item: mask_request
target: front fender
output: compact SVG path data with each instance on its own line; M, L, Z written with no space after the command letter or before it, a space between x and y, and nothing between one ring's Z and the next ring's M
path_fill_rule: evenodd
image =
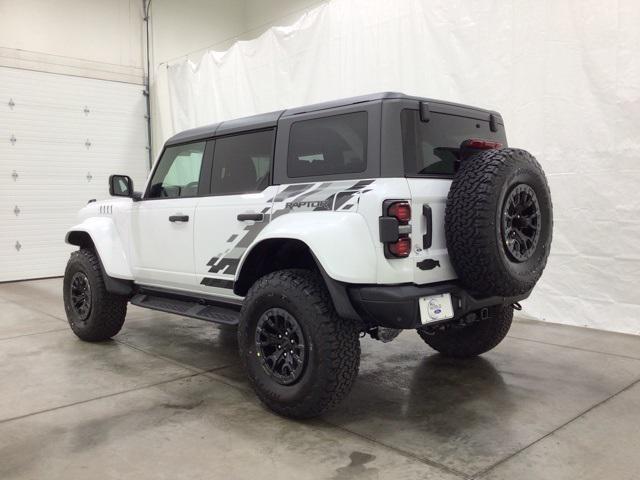
M248 258L251 250L263 240L275 238L282 238L300 240L306 244L329 276L335 280L348 283L376 283L376 256L370 233L366 221L361 215L351 212L319 212L306 212L292 213L275 218L262 230L244 256L243 261ZM238 271L242 271L242 263Z
M93 217L84 220L83 222L69 229L65 237L65 242L69 244L73 244L70 240L70 235L74 232L84 232L89 235L96 249L101 261L106 274L111 277L132 280L133 276L130 269L128 258L115 225L112 218L106 217Z

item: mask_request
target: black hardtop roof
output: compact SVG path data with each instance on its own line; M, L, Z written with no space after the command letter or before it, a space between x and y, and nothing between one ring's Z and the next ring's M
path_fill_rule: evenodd
M278 120L282 117L288 117L300 114L356 104L361 103L388 100L408 100L425 101L431 104L439 104L469 110L488 115L493 114L498 116L501 123L501 117L498 112L456 103L427 98L408 95L396 92L381 92L365 95L333 100L330 101L254 115L220 122L187 130L176 134L168 139L164 145L173 145L177 144L250 130L272 127L277 125Z

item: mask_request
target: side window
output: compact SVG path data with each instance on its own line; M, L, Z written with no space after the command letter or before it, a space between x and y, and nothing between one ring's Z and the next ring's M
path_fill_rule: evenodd
M216 139L215 144L211 187L212 193L216 195L249 193L262 191L269 185L271 168L274 148L275 130L268 130L256 132L240 134Z
M352 113L295 122L291 125L287 166L288 177L302 177L363 172L366 168L367 144L367 112L356 112Z
M191 197L197 195L202 159L205 147L205 142L198 142L189 144L174 146L166 148L153 175L150 186L148 198L164 198Z

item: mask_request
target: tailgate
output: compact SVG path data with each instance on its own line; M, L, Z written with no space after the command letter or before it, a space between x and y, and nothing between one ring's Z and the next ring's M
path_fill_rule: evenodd
M413 281L417 284L430 283L455 279L456 275L450 262L446 245L444 226L445 207L448 193L451 183L451 179L417 178L407 178L408 183L411 194L412 220L413 230L412 234L413 252Z

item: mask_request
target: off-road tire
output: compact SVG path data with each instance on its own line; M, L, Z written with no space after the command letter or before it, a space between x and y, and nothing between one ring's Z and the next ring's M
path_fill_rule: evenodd
M273 411L286 417L302 419L318 416L339 403L350 392L358 372L360 357L359 330L354 322L338 317L321 276L315 272L299 269L277 271L263 276L251 287L243 303L238 331L238 341L241 360L254 390L262 402ZM296 383L289 385L283 385L277 382L267 373L260 360L255 339L256 326L261 315L271 308L281 308L293 315L301 328L307 346L305 367Z
M478 356L496 347L506 336L510 328L513 317L513 307L509 305L489 308L489 317L464 326L451 325L441 330L429 330L419 329L418 334L428 345L443 355L456 358L468 358Z
M117 295L110 293L106 290L103 273L98 255L90 249L81 249L72 253L66 267L63 285L63 295L66 315L72 331L81 339L88 342L95 342L107 340L116 335L121 329L125 320L128 299L124 296ZM82 320L71 305L71 283L73 276L78 272L82 272L88 279L91 291L91 308L88 318Z
M541 276L546 264L551 244L553 223L551 196L543 170L534 157L524 150L506 148L480 152L463 161L453 180L447 199L445 215L445 231L450 260L462 284L471 292L480 296L517 296L530 291ZM537 245L531 249L533 255L525 261L518 261L510 257L503 234L503 209L509 194L519 185L529 186L536 194L541 215Z

